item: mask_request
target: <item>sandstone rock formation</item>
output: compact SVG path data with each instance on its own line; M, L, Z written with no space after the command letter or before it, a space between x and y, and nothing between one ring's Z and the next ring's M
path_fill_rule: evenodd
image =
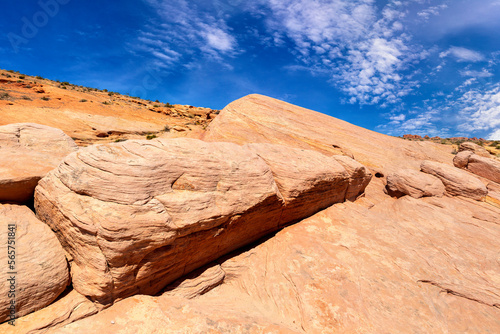
M72 257L75 288L111 295L116 304L95 315L50 331L58 333L322 333L495 333L500 332L500 284L498 242L500 235L500 184L452 166L451 147L427 142L408 141L379 134L315 112L259 95L250 95L231 104L210 124L205 140L233 142L243 147L229 144L155 140L93 147L69 156L57 171L50 172L37 189L37 213L52 226L56 226ZM288 208L290 212L308 214L300 200L309 201L320 210L326 203L307 187L331 197L353 200L335 204L254 244L214 260L204 267L176 280L159 296L138 295L118 300L131 293L150 293L164 283L209 261L208 254L223 253L247 243L253 233L268 233L287 221L283 214ZM409 182L409 194L427 193L422 179L437 180L431 175L419 172L421 165L442 181L449 196L437 197L388 196L385 189L395 173L417 174L418 178ZM342 192L333 194L323 184L329 181ZM328 170L345 180L329 179ZM485 192L484 184L489 192L484 201L478 201ZM327 156L318 156L306 150L318 151ZM17 319L25 326L31 320ZM101 284L88 283L97 278ZM333 158L346 170L341 171ZM58 319L72 320L59 314ZM276 202L281 208L273 212ZM352 155L357 162L345 156Z
M88 317L98 312L98 310L92 302L74 290L70 291L52 304L40 310L15 320L15 327L7 323L0 324L0 332L4 334L34 334L51 333L54 329L84 318Z
M424 161L421 165L421 170L426 173L436 176L443 182L447 193L454 196L462 196L471 198L477 200L482 200L487 195L488 191L485 185L481 181L470 174L455 167L440 163L431 161Z
M207 143L192 139L174 139L170 140L136 141L87 147L68 156L61 165L42 180L36 190L35 201L38 216L56 232L62 244L73 259L71 270L74 289L105 306L118 299L139 293L152 294L179 277L227 253L274 231L281 226L301 219L344 199L351 182L351 174L335 159L327 157L317 152L262 144L243 147L230 143ZM358 166L361 179L369 179L368 175L362 175L363 168ZM362 192L364 188L356 184L355 191Z
M468 170L475 174L483 177L497 183L500 183L500 161L488 158L473 154L469 157L467 167Z
M443 183L437 177L410 169L405 169L395 173L390 174L387 178L387 187L388 193L392 196L400 197L404 195L408 195L415 198L428 197L433 196L442 197L445 190Z
M459 152L468 151L472 152L477 155L488 158L491 157L490 153L483 147L479 145L472 142L465 142L461 144L460 143L458 150Z
M9 320L10 312L8 308L11 300L15 300L16 316L23 316L46 306L55 300L66 288L69 283L69 277L67 263L62 247L54 234L49 227L38 220L28 207L0 203L0 245L2 245L2 252L0 252L0 261L3 267L1 276L0 295L0 302L3 306L0 310L0 323ZM16 226L14 233L7 228L12 226Z
M318 151L328 155L352 155L356 161L367 167L373 172L377 171L381 175L386 175L404 168L418 170L422 160L431 160L446 163L452 161L453 157L448 147L430 142L408 141L374 132L326 115L262 95L252 94L235 101L226 106L216 118L211 122L202 138L207 141L221 141L237 143L241 145L249 143L271 143Z
M57 167L63 158L70 153L76 151L77 147L73 140L60 130L41 125L29 123L20 123L0 126L0 202L14 202L21 203L29 200L33 196L34 190L39 180L48 172Z
M198 297L189 299L172 296L170 292L159 297L135 296L119 302L110 308L85 320L68 325L55 333L75 334L93 332L118 333L148 333L160 328L172 333L347 333L404 333L411 331L426 333L495 333L500 329L500 289L498 267L498 237L500 229L497 218L500 211L484 203L461 197L426 198L416 199L406 196L397 200L390 198L368 209L356 202L337 204L299 223L286 228L260 245L220 261L220 265L225 274L224 283Z
M455 166L455 167L465 169L467 168L469 160L469 157L474 154L472 151L467 151L462 151L460 152L454 157L453 162Z

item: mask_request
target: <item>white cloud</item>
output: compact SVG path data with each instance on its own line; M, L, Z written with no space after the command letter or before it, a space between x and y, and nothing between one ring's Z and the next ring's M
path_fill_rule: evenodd
M418 16L425 20L427 20L432 16L434 16L439 15L440 11L445 9L449 7L445 4L440 4L442 5L434 6L430 7L417 13Z
M422 49L411 45L409 36L405 34L402 20L407 15L403 5L390 4L379 10L374 0L313 0L306 2L298 0L269 0L260 2L270 10L267 23L271 32L278 32L294 42L298 61L309 67L321 66L329 71L333 82L339 89L349 96L347 103L375 104L394 103L400 101L402 97L410 93L415 82L411 82L401 73L414 61L425 55Z
M500 128L500 84L497 84L486 90L472 89L463 94L455 103L455 107L459 110L460 123L457 129L469 132L480 131L495 131Z
M492 77L493 75L492 73L485 69L480 70L482 71L478 71L470 70L460 71L460 73L463 77L464 76L479 78L483 78Z
M146 52L155 57L155 66L166 68L182 65L191 69L198 60L206 57L223 63L223 58L227 56L234 56L238 51L238 44L224 20L202 11L195 3L184 0L143 0L156 11L158 18L152 19L150 25L141 31L136 43L130 45L131 50Z
M485 60L485 57L479 52L465 48L461 47L457 47L453 46L446 51L441 53L440 56L442 58L446 57L450 55L454 57L460 62L479 62Z
M498 129L489 134L489 137L488 135L487 139L492 140L500 140L500 129Z

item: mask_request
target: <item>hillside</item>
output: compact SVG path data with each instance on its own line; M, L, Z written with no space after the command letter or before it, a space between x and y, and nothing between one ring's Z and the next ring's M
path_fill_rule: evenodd
M0 125L25 122L31 122L54 127L62 130L76 141L78 145L84 146L94 143L102 143L125 139L139 139L147 136L168 137L191 136L203 130L216 115L219 111L206 108L196 107L185 105L173 105L144 100L108 91L74 85L66 82L56 82L38 77L24 75L13 71L0 70L0 106L1 112Z

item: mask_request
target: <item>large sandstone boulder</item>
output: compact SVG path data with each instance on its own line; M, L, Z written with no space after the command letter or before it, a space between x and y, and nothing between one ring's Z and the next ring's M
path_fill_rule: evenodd
M56 232L62 244L73 259L71 270L74 288L79 292L104 305L137 293L154 294L179 277L227 253L274 231L282 225L299 220L332 204L344 200L349 182L349 174L336 160L314 152L289 148L258 145L243 147L230 143L208 143L192 139L133 141L84 148L68 156L60 166L41 180L35 194L35 204L38 216Z
M487 195L488 191L485 185L478 179L465 171L459 169L445 164L431 161L424 161L421 165L421 170L426 173L436 176L443 182L447 193L454 196L462 196L471 198L477 200L482 200Z
M0 302L3 306L0 310L0 323L11 319L8 307L11 301L15 299L16 317L20 317L49 305L64 291L69 282L69 276L66 258L63 250L55 235L48 226L38 220L30 209L24 206L0 204L0 243L1 247L0 260L2 264L0 292ZM16 226L14 233L9 227Z
M465 169L467 168L469 161L469 157L474 154L472 151L466 150L467 151L462 151L457 154L456 155L453 160L455 167Z
M405 195L408 195L415 198L428 197L433 196L442 197L444 193L445 188L441 180L434 176L417 171L408 169L403 169L398 172L390 174L387 178L387 189L389 194L398 197Z
M483 147L479 145L472 142L465 142L461 144L460 143L458 150L459 152L468 151L472 152L477 155L488 158L491 157L490 153Z
M78 149L74 141L61 130L42 125L29 123L20 123L0 126L0 202L15 202L20 203L25 202L33 197L34 190L39 180L48 172L57 167L63 158L70 153Z

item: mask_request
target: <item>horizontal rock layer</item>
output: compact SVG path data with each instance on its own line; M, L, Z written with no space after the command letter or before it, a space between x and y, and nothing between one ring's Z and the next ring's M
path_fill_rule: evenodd
M435 196L440 197L444 195L445 188L442 182L435 176L412 170L405 169L398 172L390 174L387 178L387 189L389 194L398 197L405 195L409 195L415 198L428 197Z
M59 167L44 178L36 189L35 202L38 216L56 232L62 244L73 259L71 270L74 288L82 294L103 305L108 305L118 299L139 293L152 294L162 289L166 284L230 251L252 242L284 225L306 217L334 203L345 200L351 183L351 174L338 162L317 152L270 145L251 145L243 147L230 143L207 143L192 139L174 139L170 140L135 141L88 147L68 156ZM361 175L357 178L369 181L370 175ZM364 187L357 187L358 195ZM359 174L364 169L358 166Z

